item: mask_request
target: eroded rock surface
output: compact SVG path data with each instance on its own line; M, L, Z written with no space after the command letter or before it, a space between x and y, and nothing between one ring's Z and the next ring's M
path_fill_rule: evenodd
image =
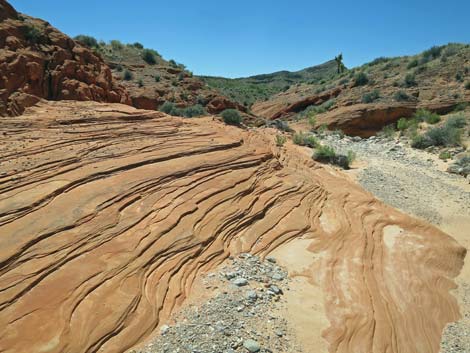
M441 333L446 324L459 318L457 302L449 293L463 263L466 250L450 237L436 228L384 205L336 170L316 163L292 146L276 147L272 131L248 131L226 126L211 119L180 119L157 112L135 110L131 107L90 102L47 102L31 108L23 116L2 119L0 159L0 345L5 352L124 352L150 335L191 292L192 283L199 274L209 271L230 256L245 252L263 256L290 240L303 237L312 241L309 251L318 257L318 267L311 275L325 296L324 308L330 324L323 334L331 352L438 352Z

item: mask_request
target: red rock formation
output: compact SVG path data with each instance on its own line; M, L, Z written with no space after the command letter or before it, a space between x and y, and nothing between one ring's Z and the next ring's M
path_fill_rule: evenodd
M100 57L96 55L90 50L77 43L44 21L20 15L4 0L0 0L1 17L0 21L0 115L20 114L24 108L35 101L31 96L53 100L92 100L102 102L113 102L130 104L130 99L125 89L117 84L113 79L110 70Z
M288 118L312 105L319 105L329 100L338 96L342 91L341 87L337 87L337 88L315 95L300 99L292 103L288 103L287 106L281 101L275 100L256 103L252 109L253 113L268 119L273 119Z
M275 132L268 129L244 130L224 125L209 118L181 119L153 111L140 111L124 105L69 101L40 103L19 117L2 119L0 126L0 330L0 351L17 353L46 352L124 352L151 334L190 293L195 276L212 269L231 255L248 252L264 256L281 245L296 239L312 239L308 250L315 261L315 271L297 270L318 286L330 325L323 335L332 353L384 352L391 353L438 353L442 327L459 317L457 302L448 292L456 286L453 280L463 265L466 250L442 231L383 204L336 170L316 163L288 143L282 149L275 146Z
M357 104L338 108L317 117L317 126L326 125L330 130L334 130L338 129L349 135L368 137L374 135L385 126L394 123L399 119L403 117L411 117L418 109L422 108L442 114L449 112L459 103L454 100L447 101L425 102L418 104L414 102L398 103Z

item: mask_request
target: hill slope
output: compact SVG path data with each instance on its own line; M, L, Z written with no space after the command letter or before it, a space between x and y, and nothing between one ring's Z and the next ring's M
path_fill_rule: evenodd
M323 64L311 67L295 72L283 71L267 74L257 75L245 78L230 79L221 77L201 76L208 86L217 90L228 97L246 106L250 106L256 102L265 100L278 93L287 90L290 86L306 82L315 83L334 77L337 69L335 61L329 61Z

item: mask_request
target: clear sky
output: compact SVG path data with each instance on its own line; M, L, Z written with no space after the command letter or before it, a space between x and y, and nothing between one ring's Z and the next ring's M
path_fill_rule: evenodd
M470 0L325 0L319 1L309 0L237 0L233 1L215 0L133 0L10 0L16 9L26 14L44 19L68 35L87 34L103 40L118 39L126 43L138 41L150 48L156 49L167 59L173 59L184 64L196 74L239 77L282 70L297 70L325 62L342 51L347 67L357 66L380 56L397 56L417 53L432 46L454 42L470 43Z

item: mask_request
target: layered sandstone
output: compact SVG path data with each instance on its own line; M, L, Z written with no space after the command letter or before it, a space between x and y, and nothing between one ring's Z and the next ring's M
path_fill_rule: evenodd
M77 43L44 21L18 14L5 0L0 0L1 15L0 20L0 115L17 115L22 113L25 107L31 106L41 98L52 100L92 100L102 102L113 102L130 104L129 96L125 89L114 81L111 71L101 58L85 47Z
M463 263L466 250L440 230L384 205L336 170L316 163L289 144L279 150L270 130L248 131L226 126L212 119L180 119L157 112L137 110L123 105L109 105L90 102L47 102L30 108L24 116L3 119L1 124L0 217L0 346L4 352L123 352L148 336L190 294L193 281L200 273L210 270L229 256L244 252L265 255L291 240L301 238L310 240L308 252L317 265L308 277L324 295L323 308L331 325L323 334L331 352L391 352L396 353L438 352L441 332L445 324L460 317L456 301L449 293Z

